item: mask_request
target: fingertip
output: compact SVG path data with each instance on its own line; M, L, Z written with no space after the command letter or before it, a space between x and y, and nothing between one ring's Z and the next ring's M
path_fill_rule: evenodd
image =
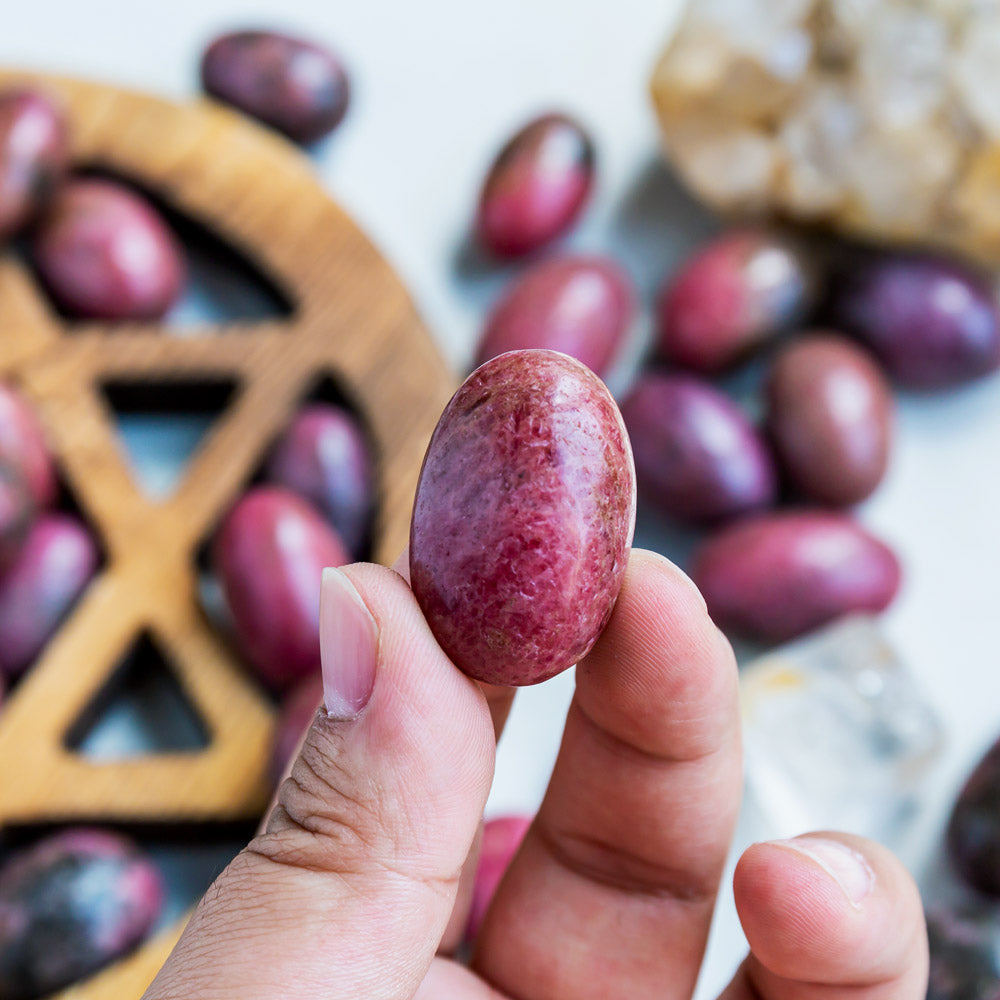
M636 548L631 555L623 586L609 623L586 659L577 667L577 695L587 714L613 732L626 725L635 742L651 752L679 758L692 758L712 752L729 739L739 738L737 666L730 646L712 622L698 589L680 569L660 554Z
M703 596L691 577L678 566L661 553L636 547L631 551L626 577L627 582L634 576L641 577L648 573L662 577L673 588L677 590L677 599L685 603L691 601L703 614L707 615L707 605Z
M923 929L922 905L913 880L893 854L874 842L841 833L821 832L786 840L755 843L739 859L734 876L734 891L737 909L753 955L771 974L786 979L851 986L881 982L909 972L926 960L926 941Z

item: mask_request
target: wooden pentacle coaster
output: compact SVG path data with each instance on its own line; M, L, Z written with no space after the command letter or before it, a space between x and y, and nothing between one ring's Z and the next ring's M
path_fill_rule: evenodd
M0 87L30 80L64 101L72 124L74 165L114 173L138 184L236 249L289 298L290 317L174 330L164 323L74 323L57 316L30 271L11 254L0 258L0 378L16 384L38 411L66 486L103 546L104 567L0 712L0 826L68 821L183 823L238 820L259 815L269 794L267 764L273 724L272 705L199 609L196 555L220 518L242 491L274 439L318 380L329 379L341 387L367 422L380 467L379 517L374 541L374 559L391 564L406 543L413 494L425 445L455 384L398 279L366 238L323 190L306 158L285 140L210 102L180 105L94 83L4 70ZM96 762L67 748L67 734L141 636L152 636L207 731L206 747L118 761ZM231 400L207 433L175 491L164 499L149 498L134 479L101 386L133 379L145 383L233 382ZM134 955L65 995L83 999L139 996L179 932L176 927Z

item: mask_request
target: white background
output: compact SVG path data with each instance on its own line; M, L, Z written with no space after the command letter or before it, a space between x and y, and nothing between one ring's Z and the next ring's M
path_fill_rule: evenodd
M279 26L312 34L339 49L350 68L354 90L349 116L334 137L317 151L317 165L333 194L349 209L401 273L447 356L459 370L467 365L484 305L494 297L506 274L477 265L462 248L479 181L497 145L525 118L550 107L569 109L588 123L598 143L599 183L592 206L571 245L614 252L633 274L645 299L683 248L711 230L710 225L658 165L655 130L647 94L648 72L676 14L677 0L510 0L501 4L468 0L287 0L280 4L254 4L224 0L173 0L169 3L34 0L4 5L0 57L6 63L97 77L181 99L197 93L196 68L201 47L215 32L239 26ZM861 513L866 523L897 546L905 562L906 588L885 621L888 634L930 694L950 728L946 756L928 790L930 828L935 831L966 768L1000 729L1000 586L996 580L1000 556L1000 381L994 380L941 398L902 398L897 443L889 478ZM572 681L565 677L521 696L502 749L492 809L534 807L543 789ZM701 991L705 996L724 982L742 947L729 901L724 904Z

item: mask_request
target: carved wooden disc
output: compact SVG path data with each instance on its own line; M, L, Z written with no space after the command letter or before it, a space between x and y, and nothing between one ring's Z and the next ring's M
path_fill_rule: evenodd
M30 272L13 256L0 257L0 377L16 383L37 409L49 436L65 484L98 535L106 557L103 569L0 712L0 825L70 821L129 821L186 822L242 819L260 814L270 790L266 772L273 722L270 702L198 608L195 553L258 466L268 447L319 378L331 376L364 415L376 447L382 481L374 558L391 563L406 543L413 494L425 445L455 385L399 280L375 249L321 187L306 157L280 137L209 101L180 105L94 83L0 71L0 86L31 79L57 95L70 111L75 164L106 169L140 184L232 245L285 293L294 307L290 318L171 331L169 322L132 324L68 323L56 315ZM66 748L66 732L101 690L136 639L146 631L157 640L209 734L207 748L99 764ZM149 498L135 481L99 385L132 378L146 382L231 378L238 384L234 397L207 434L174 494L161 501ZM139 996L179 931L177 927L133 956L66 995L82 999Z

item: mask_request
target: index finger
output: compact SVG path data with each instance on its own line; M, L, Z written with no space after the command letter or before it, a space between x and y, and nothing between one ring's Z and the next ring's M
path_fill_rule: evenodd
M500 887L481 933L473 964L491 985L523 1000L586 1000L616 995L638 1000L689 997L698 974L718 886L739 805L742 784L736 667L730 647L709 618L703 600L688 579L667 560L652 553L634 551L612 619L589 657L578 666L576 691L556 766L538 817Z

